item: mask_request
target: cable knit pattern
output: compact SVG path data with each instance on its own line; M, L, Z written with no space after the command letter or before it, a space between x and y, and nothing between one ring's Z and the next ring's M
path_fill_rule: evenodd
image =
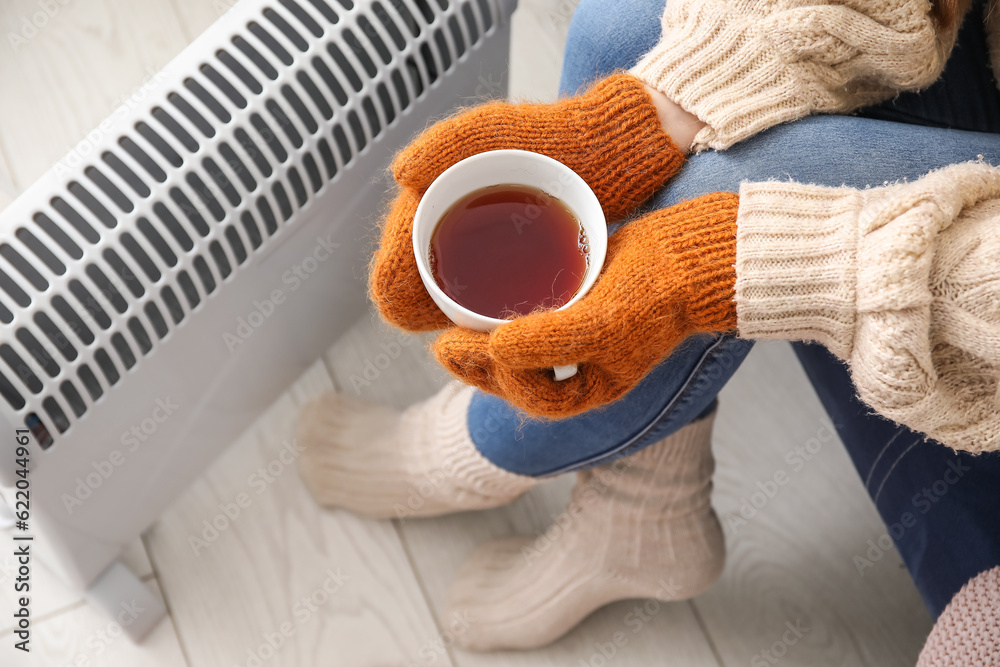
M958 26L941 32L929 15L930 3L926 0L876 0L840 2L813 0L670 0L662 19L663 31L659 44L633 67L632 73L708 124L695 138L694 150L722 149L777 124L815 113L842 113L891 97L895 92L926 87L940 75L954 42Z
M1000 663L1000 565L984 572L970 580L954 597L938 619L919 657L917 667L997 667Z
M737 234L736 291L738 331L744 337L818 341L849 363L860 398L879 413L954 448L975 452L1000 449L1000 233L1000 169L979 163L965 163L933 172L915 182L864 191L776 182L743 184Z

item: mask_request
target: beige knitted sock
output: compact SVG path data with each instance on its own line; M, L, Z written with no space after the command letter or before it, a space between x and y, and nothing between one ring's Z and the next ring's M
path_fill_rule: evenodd
M966 583L950 602L938 619L920 655L917 667L1000 667L1000 565L981 573Z
M455 633L457 645L473 650L539 647L559 638L597 608L613 601L630 598L687 599L704 591L720 576L726 550L722 531L710 501L713 460L711 450L713 414L630 456L611 464L580 473L568 507L544 535L494 541L479 548L463 566L451 588L442 620L445 626L463 628Z
M300 474L315 499L322 505L341 507L373 518L432 516L459 511L495 507L512 501L540 480L516 474L497 467L481 455L472 442L467 425L467 410L475 388L452 381L434 397L410 407L402 413L337 393L328 393L304 407L296 429L296 436L305 450L299 458Z

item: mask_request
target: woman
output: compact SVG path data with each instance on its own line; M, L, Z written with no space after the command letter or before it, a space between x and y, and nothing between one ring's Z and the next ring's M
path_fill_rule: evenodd
M712 585L722 568L725 542L709 500L713 465L710 442L716 394L745 356L754 337L795 340L796 350L887 524L897 520L915 493L954 463L965 477L896 543L933 615L942 615L922 658L929 664L978 664L968 653L998 643L995 615L1000 595L1000 518L992 509L1000 476L998 456L957 454L924 436L973 452L998 449L997 369L1000 365L996 226L1000 213L1000 172L986 164L965 164L925 176L932 170L977 159L1000 164L1000 115L1000 97L990 78L980 6L969 18L949 62L966 7L915 0L845 4L671 0L666 10L641 2L583 2L573 20L561 92L587 91L552 105L485 105L433 126L399 155L393 169L400 188L372 266L372 298L388 321L414 331L451 327L422 289L410 251L409 225L423 189L447 166L468 155L495 148L522 148L548 154L575 168L595 190L611 222L634 218L613 234L602 279L573 309L523 317L487 336L450 328L434 344L438 359L466 384L456 383L400 416L332 394L306 409L299 432L308 449L302 472L318 501L373 516L430 515L496 506L512 500L546 476L580 470L563 539L543 553L531 553L530 537L487 544L474 554L450 590L450 604L480 620L459 639L468 648L529 647L553 641L600 605L630 596L685 600ZM581 361L579 376L555 385L546 368ZM431 477L435 491L418 507L406 506L410 490ZM991 626L973 627L964 618L985 618L978 607L994 605ZM929 87L924 93L900 95L893 104L865 107L905 90ZM817 116L782 125L813 114L847 113L861 108L861 117ZM518 408L559 419L525 421ZM916 182L864 190L904 178Z

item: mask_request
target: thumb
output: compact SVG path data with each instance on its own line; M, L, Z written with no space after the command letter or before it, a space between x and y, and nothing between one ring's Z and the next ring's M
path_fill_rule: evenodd
M412 228L414 215L420 200L420 194L411 188L402 188L385 219L379 246L372 259L369 274L369 296L384 319L392 324L411 331L429 331L447 327L451 323L433 301L423 285L417 266L412 243Z
M494 379L495 373L495 363L488 353L490 335L456 327L452 327L441 334L435 341L432 347L432 352L439 363L452 375L461 381L478 387L483 390L492 393L497 393L497 387Z
M490 336L490 352L497 361L511 368L538 369L589 361L594 359L602 348L612 344L605 326L602 310L596 304L585 299L566 310L541 312L518 318L497 328Z

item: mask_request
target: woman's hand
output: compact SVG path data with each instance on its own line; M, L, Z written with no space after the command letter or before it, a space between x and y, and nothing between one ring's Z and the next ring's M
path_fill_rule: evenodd
M629 74L615 74L599 82L582 95L549 104L515 104L500 102L477 106L433 125L396 156L391 172L402 187L384 223L380 246L375 254L370 271L369 294L384 318L391 323L412 331L438 330L451 325L423 287L413 254L411 234L414 214L423 192L440 173L462 159L488 150L519 149L545 154L569 166L583 178L595 192L610 223L623 219L650 197L683 165L684 152L664 129L664 121L681 133L689 132L688 119L660 99L651 97L650 90Z
M542 312L515 319L488 334L456 328L442 334L433 346L436 357L456 377L498 396L529 413L554 418L567 417L614 401L633 387L684 338L695 333L727 331L736 327L735 280L737 194L715 193L649 214L624 226L611 237L604 270L591 292L566 310ZM579 373L565 381L555 382L551 367L579 363Z
M650 96L656 108L662 129L671 137L676 145L686 154L690 153L696 136L707 124L694 115L686 111L663 93L645 84L645 89Z

